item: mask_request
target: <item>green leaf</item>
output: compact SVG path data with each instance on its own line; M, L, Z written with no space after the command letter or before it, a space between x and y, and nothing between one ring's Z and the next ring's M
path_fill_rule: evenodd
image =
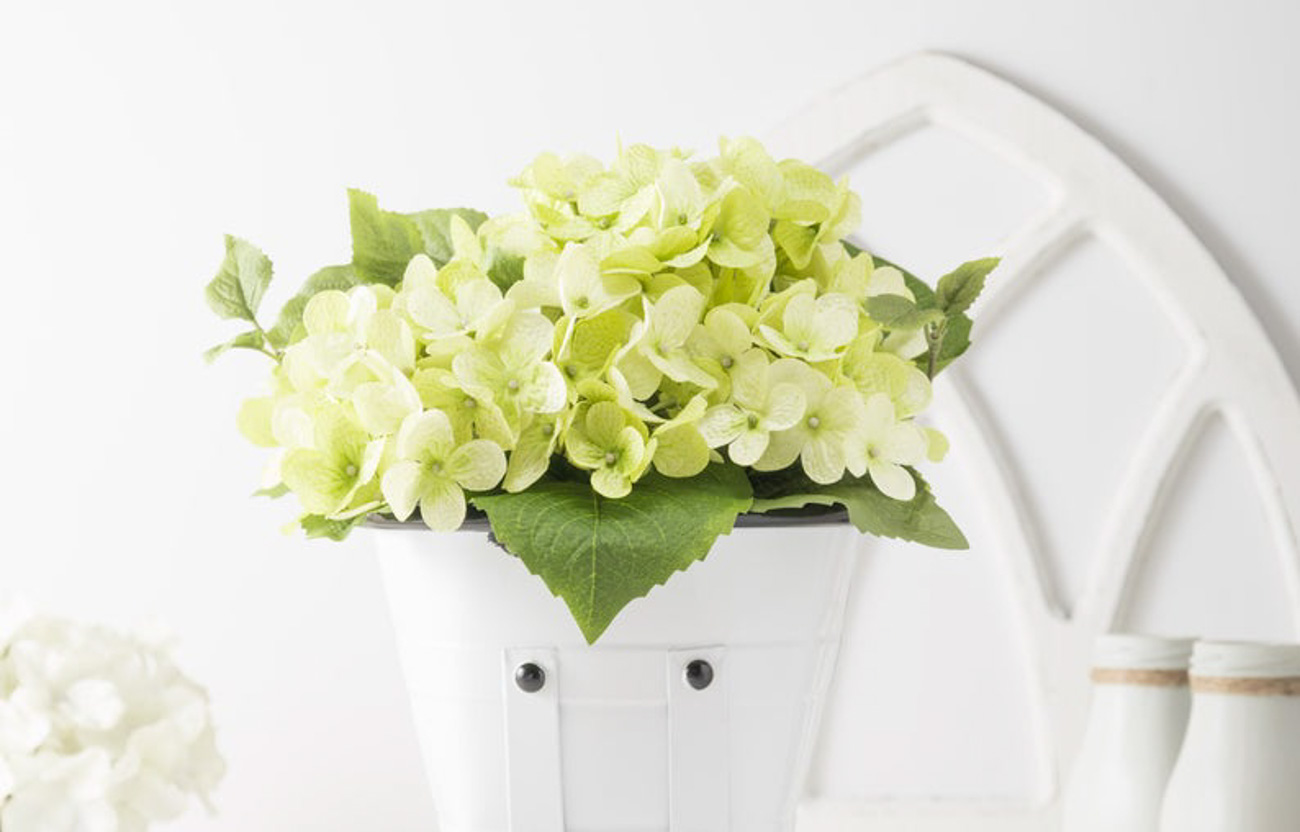
M415 225L422 239L422 250L440 267L450 261L454 255L450 231L450 221L453 216L459 216L475 231L487 218L486 214L472 209L464 208L451 209L433 209L406 215Z
M250 330L236 336L228 341L206 350L203 355L204 359L210 363L226 352L232 349L243 349L262 350L265 342L263 334L260 330Z
M964 312L949 317L943 341L935 363L935 376L941 371L967 351L971 344L970 334L973 322ZM923 370L928 368L928 357L923 355L915 361Z
M291 492L287 485L281 483L268 488L261 488L253 492L253 496L258 496L267 497L271 499L277 499Z
M842 505L848 510L850 520L860 531L882 537L896 538L944 549L968 549L969 543L954 521L937 503L928 485L917 471L909 469L917 485L917 494L911 501L905 502L892 499L881 493L867 477L857 478L848 476L833 485L820 485L813 482L797 466L776 472L750 474L755 496L753 510L760 513L780 509L793 509L812 504L827 505Z
M312 297L322 291L333 290L345 291L361 283L352 265L336 265L322 268L308 277L298 292L283 305L275 325L267 334L268 339L275 348L282 349L292 341L296 330L301 321L306 306Z
M1000 263L1000 258L985 258L964 263L939 280L935 294L936 305L948 316L964 312L972 305L984 288L986 277Z
M587 641L593 644L626 605L707 555L718 535L731 532L737 516L751 506L751 487L741 468L715 463L693 478L670 479L652 471L636 483L630 496L612 500L595 493L588 483L546 478L517 494L478 495L472 499L488 516L495 538L565 601Z
M868 298L867 311L871 318L890 330L913 331L921 329L930 324L942 321L944 316L941 311L931 308L922 308L916 303L900 295L883 294Z
M365 521L367 515L363 514L356 517L343 520L335 520L319 515L306 515L299 519L299 524L308 538L326 538L336 541L343 541L356 526Z
M504 292L517 282L523 279L525 257L497 253L493 258L488 271L488 277Z
M243 320L256 323L256 314L263 295L272 278L272 264L262 251L247 241L228 235L224 238L226 253L217 275L207 285L205 295L209 306L222 318Z
M424 240L417 223L409 216L380 209L376 197L359 189L348 189L353 257L352 264L361 281L369 283L382 283L393 287L400 282L406 267L413 256L424 251Z

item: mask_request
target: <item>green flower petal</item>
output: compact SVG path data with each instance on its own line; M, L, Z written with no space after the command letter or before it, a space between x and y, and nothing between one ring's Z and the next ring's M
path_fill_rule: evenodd
M845 455L839 437L829 432L825 432L811 438L804 446L800 454L800 459L803 469L810 479L820 484L831 484L837 482L843 477L845 470Z
M770 436L768 430L755 429L743 431L728 447L728 452L731 459L735 464L743 466L752 466L760 459L768 447Z
M924 429L927 440L927 459L932 462L941 462L946 456L949 450L949 441L945 435L937 429L928 427Z
M452 531L462 526L466 513L466 505L463 492L457 484L446 478L438 478L429 481L419 502L422 519L429 528L435 531Z
M626 417L621 407L614 402L604 401L595 403L588 409L585 420L585 433L592 443L603 449L612 450L617 447L622 432L626 423Z
M694 424L683 424L656 433L657 443L653 458L653 464L658 471L666 476L680 478L690 477L702 472L709 463L709 446Z
M352 306L347 294L337 290L328 290L314 295L308 302L303 314L303 323L309 335L316 335L347 332Z
M709 409L698 422L698 429L708 446L716 448L734 442L743 432L747 423L747 415L731 404L722 404Z
M396 450L399 458L410 460L446 459L455 447L456 441L452 426L447 414L440 410L433 409L410 415L403 422L396 437Z
M556 420L548 418L534 418L524 429L514 450L510 455L503 483L504 488L511 493L522 491L535 482L547 471L560 431Z
M281 466L281 474L284 482L298 497L303 506L309 513L330 514L341 508L353 487L359 467L352 463L342 464L330 455L315 450L297 449L286 454ZM347 464L353 464L353 469L349 475Z
M449 459L448 470L451 477L465 489L475 491L484 491L494 488L502 480L507 466L505 456L500 447L491 441L479 439L469 442L456 449Z
M628 495L631 491L631 479L625 474L611 468L600 468L593 471L591 475L591 483L594 490L604 496L615 499L621 498Z
M419 463L412 461L399 461L390 466L381 479L381 488L383 495L395 517L400 520L405 520L410 517L423 493L424 469Z
M915 480L906 469L898 465L878 460L868 461L868 471L872 481L882 493L896 500L909 501L915 496L916 490Z
M781 470L790 466L798 459L807 438L807 433L800 425L789 430L771 433L768 446L762 456L752 465L756 470L765 471Z
M253 444L263 447L275 447L280 444L276 439L272 426L272 418L278 401L272 397L249 398L242 403L237 416L237 428Z
M419 395L409 381L403 375L392 383L370 382L358 386L352 395L352 401L362 428L373 436L386 436L396 432L407 417L422 410Z

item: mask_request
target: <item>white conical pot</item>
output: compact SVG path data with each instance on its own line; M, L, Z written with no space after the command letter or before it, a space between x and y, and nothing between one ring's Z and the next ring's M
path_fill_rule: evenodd
M442 832L790 832L837 652L858 535L848 524L806 524L740 528L718 539L708 557L627 607L594 646L587 645L564 604L517 560L490 542L483 530L438 534L410 525L375 532L398 644Z

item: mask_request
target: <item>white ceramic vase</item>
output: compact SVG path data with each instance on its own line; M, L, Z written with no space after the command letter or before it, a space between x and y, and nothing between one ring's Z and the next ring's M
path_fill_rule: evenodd
M1184 743L1166 791L1159 830L1163 832L1294 832L1300 829L1300 644L1197 643L1191 665L1192 711Z
M1187 672L1193 641L1111 633L1097 638L1094 654L1093 683L1088 725L1064 795L1062 832L1154 832L1158 825L1164 792L1182 743L1191 703Z
M718 540L709 556L626 608L594 646L587 645L563 603L518 561L490 542L482 530L438 534L413 526L375 530L414 718L443 832L791 832L838 647L858 536L850 525L837 523L739 528Z

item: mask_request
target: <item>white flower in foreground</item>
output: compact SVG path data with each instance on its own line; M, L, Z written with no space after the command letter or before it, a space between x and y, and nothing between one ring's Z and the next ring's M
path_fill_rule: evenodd
M0 626L0 828L5 832L144 832L152 823L179 818L194 797L206 804L208 794L224 776L224 764L216 749L206 693L180 673L163 648L136 638L59 619L30 616L18 626ZM1 607L0 621L10 620Z

